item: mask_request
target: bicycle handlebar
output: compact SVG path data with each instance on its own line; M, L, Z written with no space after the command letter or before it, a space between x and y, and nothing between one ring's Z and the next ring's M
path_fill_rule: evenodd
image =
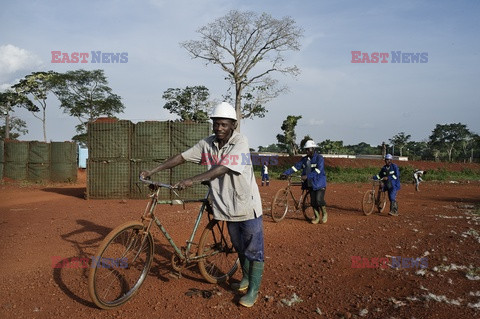
M143 183L155 186L160 187L171 189L179 189L176 187L172 186L172 185L159 182L153 181L146 179L141 176L140 175L139 180Z

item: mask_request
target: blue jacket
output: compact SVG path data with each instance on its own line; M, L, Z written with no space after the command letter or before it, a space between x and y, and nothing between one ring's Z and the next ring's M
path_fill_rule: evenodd
M326 176L324 168L324 160L323 156L317 153L314 153L311 162L311 172L307 175L307 179L311 181L313 190L318 190L322 188L326 188ZM293 166L284 172L285 175L290 175L302 169L302 175L306 175L306 165L308 157L304 156L302 159ZM302 188L305 189L308 187L307 181L302 183Z
M388 168L385 164L381 169L378 175L375 175L373 178L376 180L382 179L384 177L388 177L388 179L387 183L391 183L392 187L395 189L399 190L400 188L400 173L399 169L397 165L393 163L392 162Z

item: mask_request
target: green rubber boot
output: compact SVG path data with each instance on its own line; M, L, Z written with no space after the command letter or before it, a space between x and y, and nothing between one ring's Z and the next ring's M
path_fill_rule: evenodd
M321 206L322 216L321 222L319 223L323 224L327 222L327 217L328 219L327 213L326 206Z
M314 208L312 208L314 212L315 218L310 221L313 224L318 224L320 221L320 214L318 210Z
M250 261L243 255L239 255L239 257L242 270L242 278L240 282L231 284L231 288L234 290L240 291L244 291L248 288L249 284L249 275Z
M262 279L263 272L264 268L264 262L253 261L250 264L249 285L247 293L239 300L239 304L246 307L252 307L255 303L258 297L258 293Z

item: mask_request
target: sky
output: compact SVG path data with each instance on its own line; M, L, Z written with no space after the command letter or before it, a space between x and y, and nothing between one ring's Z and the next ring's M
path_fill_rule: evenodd
M280 127L288 115L302 116L296 127L297 143L307 134L317 142L327 140L340 140L349 145L365 142L375 147L401 132L411 135L413 141L426 141L437 124L462 123L478 135L480 128L480 1L471 0L447 1L428 1L264 0L158 0L50 1L1 0L0 9L0 90L4 90L32 72L53 70L59 72L81 69L103 69L113 92L121 96L126 109L118 117L136 122L150 120L169 120L177 118L164 109L163 92L170 88L203 85L209 89L211 98L219 100L229 87L222 69L192 58L179 43L190 40L199 40L198 29L225 15L231 10L252 11L259 14L265 12L279 19L289 15L304 32L300 50L286 53L285 65L297 65L302 72L296 77L273 75L280 83L288 86L288 91L268 103L266 117L242 121L241 132L246 135L252 148L277 143L276 135L282 132ZM52 141L68 141L74 134L77 120L63 113L55 96L47 99L47 140ZM52 51L71 52L128 52L128 63L91 63L90 58L87 63L52 63ZM14 114L27 122L29 133L20 137L21 140L43 140L42 123L26 110L16 109ZM382 63L366 63L366 59L372 59L374 52L390 54ZM407 63L410 54L418 54L424 63ZM404 54L405 60L394 60L392 52Z

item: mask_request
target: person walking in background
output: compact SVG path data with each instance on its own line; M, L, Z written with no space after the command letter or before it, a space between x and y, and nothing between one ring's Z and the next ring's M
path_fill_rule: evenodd
M326 176L324 168L324 159L322 155L316 152L316 143L312 140L308 140L305 145L306 155L292 167L281 174L280 178L284 179L288 176L302 169L302 189L309 189L311 197L311 205L314 211L315 217L310 223L316 224L320 223L323 224L327 222L328 215L327 217L326 203L324 199L327 185L326 180ZM322 215L319 214L321 210Z
M262 177L261 186L264 186L264 181L266 184L266 186L269 186L269 178L268 167L268 163L266 162L264 162L264 165L262 167L262 171L261 173Z
M384 184L384 191L386 190L388 193L390 204L390 210L389 215L394 216L398 216L398 204L396 198L397 193L401 186L400 183L400 172L398 167L396 164L392 163L393 157L391 154L386 154L385 159L385 165L381 169L378 175L374 175L373 179L378 180L382 180Z
M415 169L414 173L413 174L415 186L416 191L419 191L419 184L423 181L422 177L428 172L425 170L423 170Z
M235 109L228 103L223 102L216 106L211 116L214 134L200 141L191 148L170 158L151 171L144 171L140 174L145 178L159 171L172 168L188 161L208 165L208 171L178 182L175 186L181 189L192 186L194 182L210 181L212 205L215 219L227 221L228 230L233 245L238 254L242 269L243 275L240 283L233 283L232 288L241 291L247 291L245 295L240 298L239 303L246 307L252 307L257 300L264 269L264 244L262 210L262 205L258 186L256 182L251 161L243 161L231 160L241 158L250 152L248 142L245 136L235 131L237 121Z

